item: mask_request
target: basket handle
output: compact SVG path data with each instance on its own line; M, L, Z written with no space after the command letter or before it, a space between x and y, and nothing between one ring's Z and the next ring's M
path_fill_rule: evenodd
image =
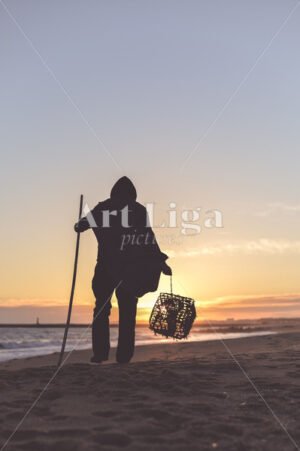
M173 277L171 273L170 278L170 292L173 297Z

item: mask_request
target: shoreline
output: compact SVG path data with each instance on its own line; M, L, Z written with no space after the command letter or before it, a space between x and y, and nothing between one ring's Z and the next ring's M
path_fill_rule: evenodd
M268 343L273 337L289 335L295 332L289 331L272 331L274 332L259 335L255 334L244 337L220 339L217 338L205 341L198 341L186 340L181 342L177 341L162 342L147 344L143 344L136 346L134 356L130 364L137 362L147 362L169 360L173 361L183 358L199 358L206 355L222 351L226 346L236 352L240 353L242 349L250 353L255 352L257 348L263 348L265 352L274 352ZM0 370L21 370L25 368L34 368L51 367L56 366L60 352L52 352L54 353L22 358L16 358L11 360L0 362ZM65 359L67 365L76 364L88 364L92 353L91 347L84 349L76 349L64 352L63 362ZM116 347L111 347L110 355L110 359L100 365L108 365L115 364L115 355Z
M15 359L25 359L51 355L60 351L63 331L62 325L56 324L41 324L35 325L19 323L11 327L7 324L2 324L2 329L0 326L0 365ZM294 331L300 329L300 321L294 320L268 320L265 319L261 320L232 320L210 322L206 321L199 322L194 325L186 342L206 342L220 339L227 340L238 340L245 337L262 336L276 333L284 331ZM87 350L91 348L90 329L90 325L76 324L70 327L66 350L69 352L73 349L82 350ZM155 334L149 329L148 324L139 323L136 327L136 347L153 345L156 346L162 344L171 345L178 343L171 338L167 338ZM112 323L111 328L111 348L117 347L118 325Z

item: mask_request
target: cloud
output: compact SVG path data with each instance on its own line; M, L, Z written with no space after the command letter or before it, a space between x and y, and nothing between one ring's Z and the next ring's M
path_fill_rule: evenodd
M200 300L196 301L198 317L204 319L217 317L221 319L225 319L229 317L237 318L282 317L300 317L300 294L285 294L281 295L242 296L230 296L206 300Z
M300 317L300 293L290 293L292 294L264 295L248 295L217 297L210 299L200 299L196 300L197 313L199 322L205 319L248 318L275 317ZM65 323L67 311L67 305L63 307L62 306L30 305L15 307L1 304L0 309L1 323L34 323L38 316L41 324L50 323ZM83 323L90 324L92 320L92 305L74 305L72 316L72 323ZM147 307L142 307L139 303L138 314L138 321L143 321L147 322L154 302L153 300L151 306ZM112 310L111 319L112 323L118 322L118 310L114 307ZM29 301L24 300L24 304Z
M41 305L49 307L56 307L60 306L63 307L68 305L68 300L64 299L52 298L51 299L47 298L39 299L41 298L0 298L0 307L6 307L10 308L18 307L22 307L41 306Z
M271 295L267 294L259 295L240 295L217 297L212 299L199 301L204 305L213 306L218 306L227 307L238 306L242 307L243 306L254 307L258 305L286 305L291 304L295 306L300 306L300 293L289 293L287 294Z
M300 254L300 241L281 240L259 239L260 240L239 241L241 242L229 243L230 242L196 248L183 250L181 251L167 250L166 253L171 257L188 257L207 256L230 255L242 254L249 255L261 255L294 254Z
M281 215L286 214L293 215L299 213L300 213L300 204L290 205L278 202L276 203L270 203L268 204L266 209L255 213L256 216L265 217L281 214Z

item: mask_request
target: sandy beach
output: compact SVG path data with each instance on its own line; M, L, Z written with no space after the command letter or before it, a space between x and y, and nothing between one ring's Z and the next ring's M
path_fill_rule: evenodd
M113 450L121 448L131 450L207 450L211 449L230 450L295 450L300 439L299 425L300 417L300 361L300 332L291 332L267 336L201 343L174 343L167 345L138 346L133 362L128 365L118 365L113 362L95 366L88 364L90 351L74 351L57 375L55 365L57 355L31 358L3 363L0 370L1 390L1 447L5 443L27 412L27 416L3 449L12 450Z

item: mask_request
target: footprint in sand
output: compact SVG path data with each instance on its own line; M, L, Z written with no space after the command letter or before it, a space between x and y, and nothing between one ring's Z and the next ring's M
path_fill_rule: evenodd
M23 416L23 413L17 412L12 412L14 413L10 413L6 415L5 414L5 419L8 420L17 420L19 419L20 421Z
M127 432L131 435L136 436L153 437L162 434L163 432L161 429L152 425L137 425L139 426L130 427Z
M36 407L36 408L32 410L32 415L40 416L42 417L51 415L51 412L49 408L47 407Z
M113 417L117 415L117 413L113 411L97 411L93 413L93 416L100 417L109 418Z
M126 406L127 408L132 409L139 409L143 408L145 404L142 402L134 402L134 401L131 403L127 403Z
M80 449L80 444L74 441L68 440L59 441L54 443L47 443L36 440L33 440L26 443L22 443L20 450L25 451L39 450L40 451L51 451L55 450L72 451L79 451Z
M286 374L290 377L298 379L299 377L299 372L289 372Z
M50 437L57 436L58 438L61 437L71 436L72 437L85 437L88 433L89 435L90 431L86 429L82 429L76 428L78 429L56 429L48 432Z
M65 415L57 415L55 416L54 416L50 419L53 421L63 421L69 418L71 418Z
M19 409L23 408L24 405L30 405L32 401L27 399L18 399L20 400L16 400L8 402L4 402L2 403L2 407L15 408L13 409L17 408Z
M246 416L244 417L237 417L236 419L240 421L245 424L250 424L248 423L257 424L261 424L262 422L261 418L257 417L252 417Z
M241 428L225 423L224 424L220 423L216 426L217 431L223 434L237 436L241 433ZM212 431L213 432L215 429L212 430Z
M104 445L109 445L119 447L125 447L131 444L131 439L128 435L119 433L115 433L111 432L111 433L97 433L92 436L94 440L99 446Z
M17 441L29 440L38 436L41 438L42 436L46 436L47 434L43 432L39 432L35 430L28 430L30 429L21 430L19 429L14 436L14 440Z
M53 401L57 399L61 398L61 394L59 392L55 391L49 391L51 392L46 392L43 396L44 399L49 401Z

